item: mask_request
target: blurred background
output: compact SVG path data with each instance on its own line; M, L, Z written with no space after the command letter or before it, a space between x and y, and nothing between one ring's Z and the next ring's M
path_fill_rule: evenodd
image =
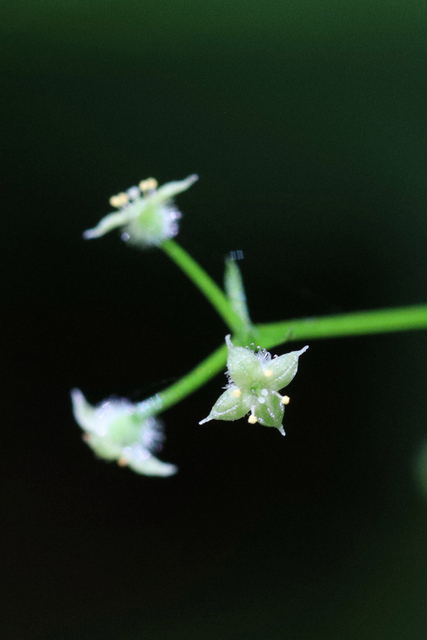
M3 385L1 444L1 635L8 640L73 640L282 639L425 639L427 632L427 509L418 462L427 436L427 338L424 332L312 342L289 392L293 400L286 413L286 436L241 422L200 425L226 381L222 374L184 402L163 414L168 439L161 457L180 466L179 475L168 479L145 478L93 458L72 418L69 391L77 385L94 404L113 394L139 401L178 379L222 342L227 331L208 304L160 251L139 252L124 245L115 232L98 241L83 242L81 234L109 211L108 197L152 175L161 183L198 173L201 180L177 201L184 215L179 241L221 284L225 257L229 251L244 251L243 270L252 319L259 322L427 302L427 178L427 6L418 0L354 2L299 0L240 1L150 0L3 0L1 9L2 75L3 220L0 247L3 260L1 305Z

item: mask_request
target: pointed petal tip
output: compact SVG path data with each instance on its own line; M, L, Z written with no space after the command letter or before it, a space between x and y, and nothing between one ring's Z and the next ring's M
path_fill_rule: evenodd
M178 473L178 468L176 465L168 463L163 463L163 465L161 468L157 468L155 473L151 474L159 477L169 477ZM144 475L152 475L147 473Z
M83 393L78 388L73 388L70 393L72 404L72 411L75 419L79 426L85 431L93 431L93 417L96 410L87 401Z
M80 389L76 388L73 388L70 392L71 399L73 403L74 404L82 401L85 400L84 396Z
M178 466L171 464L170 463L168 473L164 475L166 476L164 477L177 474L179 470Z
M99 237L98 236L94 230L95 229L91 229L84 231L82 235L83 239L93 239L97 237Z
M204 419L200 421L199 420L199 425L201 425L207 422L212 420L212 418L210 415Z
M141 462L137 460L136 461L124 459L126 465L133 471L141 475L155 477L169 477L176 474L178 471L178 467L173 464L161 461L153 456L152 456L146 460Z

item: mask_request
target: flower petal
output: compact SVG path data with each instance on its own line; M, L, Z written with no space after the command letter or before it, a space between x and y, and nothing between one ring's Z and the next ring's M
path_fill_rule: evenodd
M125 210L108 214L100 220L98 224L92 229L86 230L83 234L84 239L92 239L100 237L104 235L110 231L116 228L123 226L129 222L129 212L125 208Z
M96 412L95 408L87 402L82 392L78 389L73 389L71 392L73 414L76 421L82 429L88 432L94 431L94 425Z
M178 469L175 465L163 462L158 459L153 455L138 442L130 447L127 447L123 449L120 461L137 473L150 476L159 476L166 477L177 473Z
M227 389L218 399L214 405L210 413L206 418L199 422L199 424L204 424L204 423L214 419L219 420L236 420L244 416L250 409L250 400L248 400L246 394L242 394L239 388L234 385Z
M246 389L250 388L254 384L259 384L259 380L263 379L263 368L260 361L250 349L233 345L230 335L227 335L226 340L228 351L227 363L228 373L234 383L239 387Z
M263 396L262 399L258 399L255 409L255 415L259 423L264 426L281 428L282 424L284 412L284 407L279 396L272 392L270 392L267 396Z
M304 348L298 351L294 351L272 359L268 364L264 372L266 376L268 371L268 384L269 388L278 391L289 384L297 373L299 357L309 348L306 345Z
M173 181L165 184L145 197L145 198L153 203L162 204L187 189L198 180L198 174L192 174L185 179L178 181Z

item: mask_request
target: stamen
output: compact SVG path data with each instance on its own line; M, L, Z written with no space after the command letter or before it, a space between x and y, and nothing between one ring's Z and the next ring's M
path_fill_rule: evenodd
M248 418L248 422L249 424L253 424L257 423L257 417L253 414L251 414Z
M281 398L281 403L284 405L288 405L290 401L290 397L286 395Z
M267 368L264 372L264 376L268 378L272 376L273 374L272 370L268 369Z
M237 388L232 391L232 395L237 398L241 397L241 390Z
M122 192L118 194L111 197L109 201L110 205L116 208L119 208L129 203L129 198L127 194Z
M143 180L139 183L139 187L143 193L145 193L156 189L158 185L158 183L156 179L152 178L148 178L144 180Z

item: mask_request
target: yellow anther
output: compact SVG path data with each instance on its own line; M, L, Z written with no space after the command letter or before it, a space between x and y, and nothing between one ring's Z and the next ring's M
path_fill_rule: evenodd
M267 368L264 372L264 376L268 378L272 376L273 374L272 370L268 369Z
M281 402L284 405L288 405L290 401L290 397L286 395L282 397Z
M126 465L128 464L127 460L121 457L117 460L117 464L122 467L128 466Z
M144 180L143 180L139 183L139 187L143 193L153 190L157 188L158 184L157 180L153 178L148 178Z
M118 194L111 197L109 201L110 205L116 208L119 208L123 206L129 202L129 198L128 198L127 194L122 192Z
M241 397L241 390L237 388L232 391L232 395L237 398Z
M251 414L248 418L248 422L249 424L253 424L257 423L257 417L255 415Z

